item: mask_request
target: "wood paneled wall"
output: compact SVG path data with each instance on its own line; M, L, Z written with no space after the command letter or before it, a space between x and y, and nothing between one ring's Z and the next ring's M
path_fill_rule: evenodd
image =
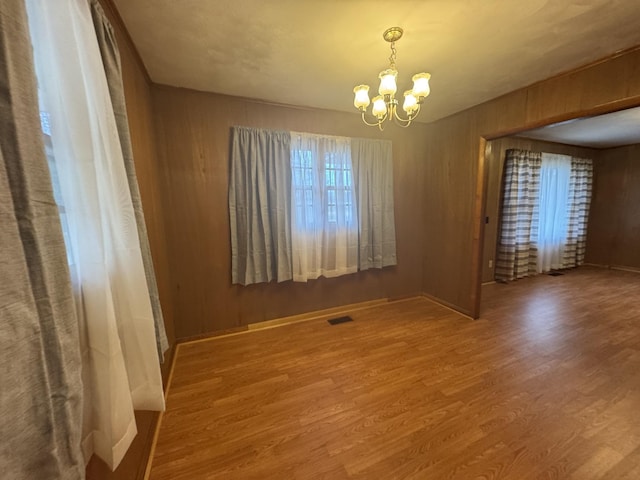
M132 145L136 170L158 285L167 334L171 345L175 344L175 335L173 325L174 314L171 301L168 260L159 173L158 169L153 107L148 75L115 9L110 0L100 0L115 30L122 62L123 78ZM94 456L87 467L87 480L131 480L143 478L152 438L158 416L157 412L146 412L135 412L138 433L130 449L115 472L111 472L105 464ZM166 382L170 365L171 355L169 351L163 367L163 376Z
M273 105L244 99L167 87L155 87L154 91L159 159L164 181L165 219L169 245L176 337L182 338L281 317L375 299L413 295L421 292L422 227L422 181L426 159L424 135L427 126L419 124L407 130L390 127L382 133L363 125L357 114ZM380 270L372 270L330 279L321 278L307 283L287 282L240 286L231 284L231 254L228 203L229 155L230 127L236 125L356 137L388 138L393 142L395 205L398 265Z
M485 170L487 191L485 205L485 215L490 220L485 225L483 254L482 261L482 282L489 282L494 280L494 270L498 231L503 171L506 149L520 149L541 152L553 153L595 159L598 154L597 150L593 149L510 136L493 140L487 143Z
M466 313L472 314L476 312L477 283L481 278L480 252L482 248L477 249L474 240L475 222L484 216L474 216L481 136L495 138L539 126L589 114L602 113L640 104L640 50L635 49L609 59L560 76L537 83L428 125L427 134L427 157L424 181L424 246L423 291Z
M390 129L381 136L393 140L398 254L399 266L331 279L321 279L304 284L288 282L239 287L231 285L229 229L227 200L229 129L234 125L287 129L346 136L377 137L379 132L363 127L357 114L279 106L236 98L165 87L150 86L149 79L110 1L102 1L114 20L122 56L126 95L137 171L168 334L171 340L289 315L373 299L411 295L422 291L468 314L474 310L475 279L481 268L474 244L474 211L479 210L476 200L480 136L491 138L589 113L601 113L640 103L640 51L636 50L514 92L429 125L417 124L406 130ZM140 478L147 454L145 443L156 421L153 415L142 412L138 424L140 432L136 443L117 472L110 475L101 464L92 462L88 470L90 480Z
M601 150L594 164L594 186L588 228L586 262L595 264L636 269L640 270L640 144L618 148Z
M229 127L236 124L270 128L279 128L351 136L376 136L373 132L360 125L358 115L280 106L248 100L167 87L154 87L154 98L160 166L162 171L166 229L169 246L173 301L176 317L176 336L180 338L294 314L377 298L407 295L421 291L465 313L474 313L475 275L482 273L481 255L476 256L473 240L479 147L482 135L491 138L590 113L601 113L640 103L640 51L636 49L615 57L533 85L428 125L416 125L405 131L391 130L383 135L394 140L394 157L401 160L396 164L396 211L398 226L399 264L397 268L328 280L322 279L304 284L285 283L242 287L230 285L230 271L227 199ZM417 181L415 174L421 170L424 182ZM415 264L422 258L422 269Z

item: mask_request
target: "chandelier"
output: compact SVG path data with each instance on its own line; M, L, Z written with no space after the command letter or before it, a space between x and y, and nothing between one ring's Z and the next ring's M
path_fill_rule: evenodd
M390 43L391 52L389 68L379 73L380 85L378 90L379 95L369 100L369 85L359 85L354 88L354 106L361 112L363 122L370 126L376 126L383 131L386 120L393 121L401 127L408 127L419 113L423 101L430 94L429 80L431 76L429 73L419 73L412 76L413 88L404 92L404 100L402 108L406 114L405 118L398 113L398 100L394 97L397 91L396 78L398 73L396 67L396 52L395 43L403 36L403 29L399 27L391 27L383 33L384 40ZM366 119L368 105L373 102L371 113L376 121L370 122Z

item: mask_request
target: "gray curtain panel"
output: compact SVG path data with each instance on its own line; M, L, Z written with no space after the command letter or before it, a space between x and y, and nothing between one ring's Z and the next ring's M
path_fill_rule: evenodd
M154 319L157 349L160 361L164 362L164 354L169 347L166 333L148 237L133 157L125 99L120 56L113 29L97 0L92 0L90 4L92 17L104 66L119 137L135 215L141 251Z
M537 237L537 229L539 214L539 192L541 160L542 153L511 149L506 152L505 167L503 181L502 208L495 276L496 280L509 281L536 274L537 251L531 239Z
M573 157L571 160L571 170L568 207L568 225L567 238L563 255L563 268L572 268L583 264L586 249L587 225L592 192L593 174L593 164L592 160Z
M291 210L291 176L290 153L291 137L289 132L284 132L242 127L233 127L231 145L231 171L229 189L229 203L232 257L232 283L244 285L275 280L279 282L292 279Z
M0 225L0 339L0 479L84 479L84 463L81 450L82 392L78 328L65 249L57 207L54 200L39 121L36 82L24 0L3 0L0 4Z
M365 270L371 268L380 268L397 264L394 210L393 171L392 152L392 142L387 140L378 140L351 138L351 151L359 224L359 270Z

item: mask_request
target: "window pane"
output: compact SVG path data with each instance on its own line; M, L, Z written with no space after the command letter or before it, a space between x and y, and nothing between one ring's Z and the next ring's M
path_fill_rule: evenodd
M352 213L353 211L352 194L351 190L345 190L345 197L344 195L345 203L344 207L345 217L345 222L350 224L351 223L353 219L353 215Z
M336 171L331 169L326 171L326 185L329 186L335 187L336 185Z
M331 205L336 205L336 191L332 189L327 191L328 204Z
M351 171L350 169L346 169L343 171L344 175L344 183L345 187L349 187L353 184L352 183L351 177L352 179Z
M335 205L331 205L328 207L327 214L327 221L331 223L336 223L337 221L337 209Z
M355 218L354 203L352 188L353 182L353 176L348 152L340 145L329 142L317 142L318 149L292 148L292 155L296 158L292 163L294 170L294 187L300 190L295 192L296 214L299 220L296 228L317 229L328 224L332 225L331 231L335 232L335 226L352 225ZM329 238L336 233L327 233ZM318 152L323 152L318 158Z

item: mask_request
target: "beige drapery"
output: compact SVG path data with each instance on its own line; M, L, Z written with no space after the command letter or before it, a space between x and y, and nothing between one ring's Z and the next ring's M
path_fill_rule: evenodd
M0 466L0 477L13 480L32 479L84 479L84 464L80 444L82 417L82 385L77 321L58 210L54 200L39 122L36 82L24 0L3 0L0 4L0 140L0 301Z

